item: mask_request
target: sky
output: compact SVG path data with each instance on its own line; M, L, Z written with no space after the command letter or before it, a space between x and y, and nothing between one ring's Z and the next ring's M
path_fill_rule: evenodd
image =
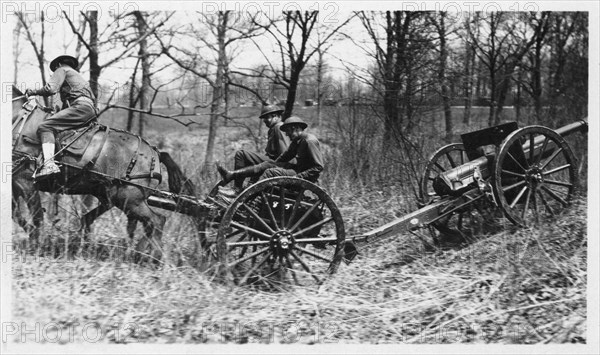
M564 2L475 2L471 1L459 2L407 1L347 2L319 1L297 2L255 1L182 1L111 2L20 2L2 1L2 40L13 41L11 33L17 20L13 13L23 10L34 22L39 20L39 13L44 12L46 16L46 57L47 63L58 55L73 53L77 41L69 26L62 16L64 10L72 19L77 17L79 11L98 10L101 29L117 13L126 13L133 10L153 11L158 10L177 11L170 23L195 23L197 16L196 11L211 13L221 10L233 10L243 14L248 12L261 11L271 17L286 10L320 10L321 22L334 26L344 20L351 11L364 9L375 10L445 10L455 12L460 12L473 10L486 11L500 10L509 11L539 10L544 9L573 10L586 5L586 2L572 2L566 7ZM371 59L348 38L337 42L332 46L326 57L330 70L329 74L338 79L344 78L349 74L341 59L353 66L363 68L371 64ZM18 43L23 51L20 57L22 64L18 69L18 81L21 87L40 85L40 74L31 45L22 37ZM103 72L101 76L101 84L110 86L123 85L131 74L134 59L120 62ZM231 63L235 67L251 67L266 63L262 53L253 45L246 45L241 54ZM344 34L358 42L367 41L366 34L359 20L354 18L343 30ZM265 36L256 40L265 53L275 53L274 43L270 37ZM105 63L116 51L100 52L100 64ZM87 65L83 65L82 72L87 76ZM39 28L39 23L33 23L33 29ZM171 73L165 72L164 77L169 77Z
M30 28L38 40L40 31L39 14L36 10L45 11L46 17L45 57L48 64L56 56L64 54L74 54L77 40L70 27L56 7L49 2L46 6L22 8L20 4L18 9L32 10L28 15L29 20L35 21ZM348 39L342 39L333 45L326 56L326 60L330 69L329 74L339 80L348 75L340 59L357 66L364 67L369 64L369 58ZM18 45L21 51L19 58L20 65L17 74L17 81L20 88L41 85L41 76L33 49L23 32L19 40ZM123 85L131 74L135 62L134 58L119 62L103 71L100 78L101 84L110 86ZM234 60L231 65L238 68L255 66L267 63L261 51L253 44L246 41L246 45L239 50L240 54ZM321 20L329 25L334 26L347 18L349 11L340 9L339 5L331 3L327 6L321 6ZM166 25L193 24L198 21L198 16L195 11L183 10L178 10ZM276 49L269 34L256 38L256 42L267 55L273 54L270 58L275 63L279 62L278 57L274 57ZM355 19L344 28L344 33L359 41L365 34L359 21ZM18 21L15 15L10 16L10 10L8 15L3 15L7 21L3 22L3 38L9 37L13 40L11 33ZM99 25L101 31L113 18L109 12L116 10L116 4L99 11ZM99 59L101 65L122 51L119 47L119 49L100 52ZM158 80L173 76L172 72L166 71L156 75ZM182 47L186 46L185 40L175 38L174 43ZM84 64L80 71L87 77L89 73L88 65ZM76 14L79 12L60 6L60 11ZM122 5L120 11L130 9ZM162 63L169 62L168 58L163 58ZM47 70L46 74L47 80L51 72ZM130 52L135 54L136 47ZM84 49L81 54L87 55ZM268 6L261 9L269 10ZM210 10L210 6L204 5ZM143 10L149 9L143 6Z

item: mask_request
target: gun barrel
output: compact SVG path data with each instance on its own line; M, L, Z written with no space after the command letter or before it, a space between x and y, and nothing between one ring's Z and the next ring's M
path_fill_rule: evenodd
M492 153L446 171L437 176L433 182L433 190L440 196L452 195L456 196L461 194L475 182L474 176L474 172L478 170L482 179L488 178L491 174L490 167L496 155ZM558 128L555 132L564 137L577 132L587 132L588 128L587 118ZM534 149L540 149L545 138L541 136L534 139ZM524 153L528 153L530 149L530 144L528 140L523 146ZM550 151L553 149L551 141L546 150Z

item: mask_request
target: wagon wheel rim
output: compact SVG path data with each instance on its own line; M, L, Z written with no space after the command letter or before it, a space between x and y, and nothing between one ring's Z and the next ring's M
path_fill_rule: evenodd
M344 253L345 232L342 217L336 205L323 189L305 180L287 177L278 177L261 181L245 190L230 206L224 214L217 236L217 252L220 265L234 282L241 285L259 285L271 288L280 288L288 285L307 286L318 285L324 282L328 276L336 272Z
M462 143L451 143L439 149L430 157L422 175L419 186L419 191L420 203L425 206L437 197L438 197L433 188L433 181L435 177L441 173L466 163L468 160L465 149Z
M513 223L520 226L526 226L541 223L545 217L554 217L570 204L574 196L578 183L576 159L564 138L551 129L541 126L529 126L513 132L506 138L498 149L497 157L494 165L494 195L500 208L508 219ZM533 150L528 148L534 146Z

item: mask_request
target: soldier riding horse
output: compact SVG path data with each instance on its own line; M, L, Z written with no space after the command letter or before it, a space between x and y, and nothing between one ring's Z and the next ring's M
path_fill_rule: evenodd
M146 237L142 239L136 249L141 252L151 243L153 247L153 257L160 259L162 252L161 234L166 218L150 209L147 203L149 189L156 188L162 179L160 162L166 165L170 192L194 195L194 186L184 175L168 153L160 152L140 137L125 131L113 129L95 122L95 114L93 120L59 132L52 143L52 151L45 151L43 161L40 155L42 148L38 135L38 128L49 118L49 110L41 106L35 98L29 98L13 86L13 122L12 129L13 163L13 187L19 187L12 193L30 197L35 194L34 189L47 192L69 194L91 194L99 200L99 206L82 216L82 227L86 232L96 218L113 207L118 207L132 220L140 221L144 224ZM42 179L34 179L40 176L39 172L50 159L58 161L58 171L42 175ZM30 238L37 238L37 234L30 234ZM33 205L37 200L32 197ZM130 231L130 237L134 234Z

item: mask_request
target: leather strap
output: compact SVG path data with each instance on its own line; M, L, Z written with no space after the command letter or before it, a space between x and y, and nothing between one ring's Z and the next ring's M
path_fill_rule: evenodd
M142 142L141 136L137 136L138 140L138 142L136 150L126 170L125 179L130 180L132 179L130 175L137 161L137 158L139 154L139 150Z

